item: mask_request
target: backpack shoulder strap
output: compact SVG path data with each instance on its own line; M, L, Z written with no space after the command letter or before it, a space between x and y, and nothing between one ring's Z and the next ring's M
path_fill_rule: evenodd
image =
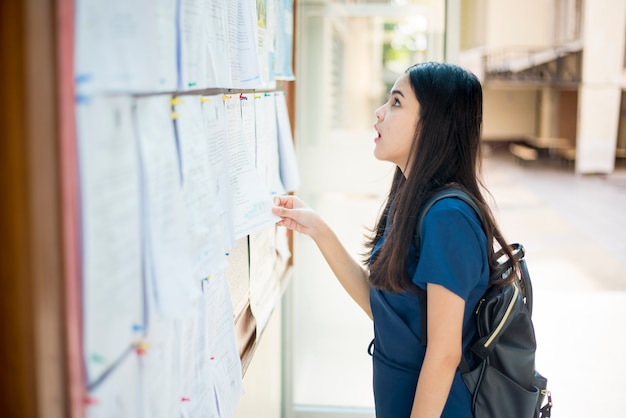
M435 192L422 206L418 215L416 224L414 240L416 251L416 260L419 261L421 246L421 231L423 221L427 213L434 204L440 200L446 198L457 198L467 203L476 213L479 218L482 226L485 224L480 210L471 197L467 193L460 189L455 187L449 187ZM420 311L422 330L422 345L426 346L427 340L426 326L427 324L427 300L425 290L417 287L418 296L420 301Z
M481 225L484 225L484 220L480 210L472 198L467 193L460 189L453 187L442 189L434 193L422 206L418 215L416 226L416 232L414 237L416 248L416 257L419 259L421 231L423 221L427 213L434 204L438 201L445 198L456 198L461 200L470 205L480 219Z

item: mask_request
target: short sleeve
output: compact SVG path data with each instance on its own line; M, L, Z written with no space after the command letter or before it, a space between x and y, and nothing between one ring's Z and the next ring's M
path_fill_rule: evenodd
M413 277L413 282L424 289L428 283L441 285L467 301L473 289L477 286L484 275L487 264L486 247L486 239L479 220L472 208L464 202L457 199L443 199L435 204L428 212L424 218L421 233L421 244L419 261Z

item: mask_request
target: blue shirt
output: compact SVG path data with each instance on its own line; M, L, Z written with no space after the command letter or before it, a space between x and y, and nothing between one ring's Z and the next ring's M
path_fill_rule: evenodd
M486 238L478 216L468 204L456 198L445 198L434 204L424 218L421 233L421 252L418 264L415 259L415 245L411 245L407 265L407 271L415 284L425 290L427 282L441 285L465 300L463 331L463 351L476 336L476 325L473 318L473 312L488 284L489 274ZM392 293L372 288L370 294L370 300L373 317L375 343L373 355L373 385L377 418L408 418L412 409L418 377L425 356L425 348L422 344L422 326L419 296L416 292ZM474 418L471 409L471 397L457 369L449 396L442 415L443 418ZM385 233L374 249L373 256L378 251L385 238Z

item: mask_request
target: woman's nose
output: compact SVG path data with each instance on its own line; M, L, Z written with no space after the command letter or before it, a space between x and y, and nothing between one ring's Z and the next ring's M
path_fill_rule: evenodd
M383 110L384 106L385 105L381 106L375 110L375 115L377 120L382 120L384 115L384 114Z

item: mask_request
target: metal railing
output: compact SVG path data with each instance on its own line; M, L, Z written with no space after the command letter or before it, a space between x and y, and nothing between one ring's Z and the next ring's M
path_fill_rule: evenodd
M535 82L557 84L578 84L581 80L582 45L579 41L545 48L519 47L505 47L492 50L483 55L483 61L486 80L496 80L520 82Z

